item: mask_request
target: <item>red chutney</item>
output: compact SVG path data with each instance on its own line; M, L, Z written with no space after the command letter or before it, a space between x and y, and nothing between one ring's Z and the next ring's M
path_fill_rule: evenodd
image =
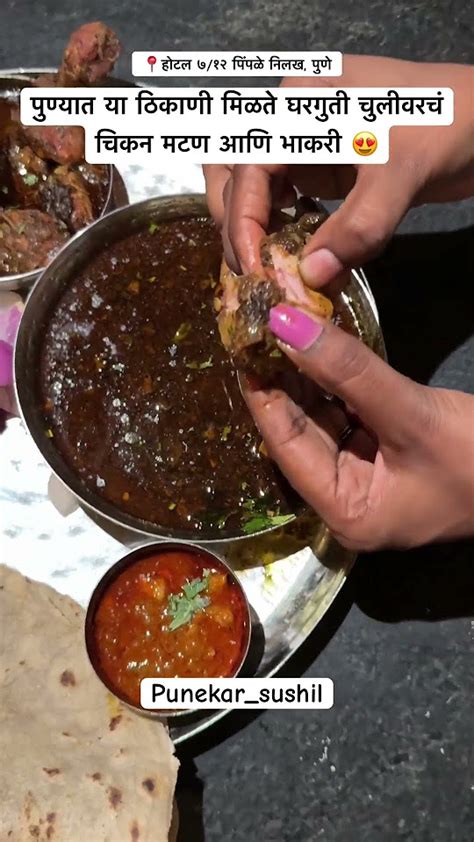
M100 666L109 683L117 689L119 695L138 706L141 679L147 677L231 677L240 666L248 635L248 612L244 598L239 587L220 563L202 552L166 551L137 561L121 573L109 586L102 597L94 617L94 637ZM192 615L190 619L174 631L169 630L174 616L170 610L169 599L172 594L183 595L183 586L196 580L204 581L204 571L209 571L206 587L198 593L205 606Z

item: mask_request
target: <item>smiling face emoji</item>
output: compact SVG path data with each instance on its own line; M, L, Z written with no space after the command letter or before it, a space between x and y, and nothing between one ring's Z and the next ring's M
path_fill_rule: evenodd
M371 132L363 131L355 135L353 142L353 147L356 153L361 156L370 156L377 149L377 139Z

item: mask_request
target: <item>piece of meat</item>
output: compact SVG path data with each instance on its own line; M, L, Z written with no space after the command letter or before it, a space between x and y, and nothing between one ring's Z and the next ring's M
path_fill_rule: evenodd
M0 142L0 205L8 205L15 201L15 192L8 153L8 148L6 144Z
M62 224L41 211L34 209L0 209L0 275L9 275L31 271L45 266L68 238L68 232Z
M67 87L92 85L102 80L113 68L121 50L120 42L114 32L102 22L94 22L82 26L72 34L64 53L61 65L57 74L43 74L36 79L33 84L38 87ZM40 157L65 165L83 161L85 152L85 139L83 127L77 126L58 127L54 126L24 126L23 132L27 142Z
M86 182L79 172L65 166L57 166L41 186L40 193L40 200L41 206L45 212L60 220L73 232L78 231L95 220L91 201Z
M246 368L248 354L256 353L263 355L276 347L267 326L270 309L283 301L285 297L282 289L270 278L253 273L243 276L236 276L228 267L224 259L221 270L220 282L222 289L222 298L216 301L218 311L218 324L221 340L235 363L240 366Z
M33 83L36 87L63 87L86 86L98 83L112 71L121 51L121 45L117 36L114 31L101 22L94 22L83 25L73 32L65 49L60 67L57 73L49 73L40 75Z
M104 175L100 166L93 177L93 165L88 165L83 177L80 163L76 170L69 166L60 165L53 169L27 145L21 146L21 139L16 134L12 134L7 154L14 186L15 202L23 207L35 207L63 222L73 233L93 222L95 216L88 185L89 183L100 182Z
M14 132L20 146L28 145L36 155L46 161L50 160L60 164L71 164L83 161L85 152L85 138L84 129L79 126L24 126L20 121L20 111L18 105L12 105L12 120L15 126Z
M102 22L91 22L83 25L72 34L64 53L62 62L57 75L57 86L82 85L92 85L107 76L113 68L121 52L121 45L118 38L114 32Z
M12 119L11 113L13 105L9 99L0 97L0 205L9 205L15 201L15 192L9 159L9 151L11 140L11 135L15 128Z
M290 222L291 217L280 215L279 230L263 239L261 247L262 274L254 273L238 277L232 273L223 260L220 281L220 295L216 300L220 336L235 365L243 370L270 373L286 366L286 358L282 355L268 326L270 309L283 301L308 310L321 318L328 319L332 318L333 308L331 301L322 294L312 290L305 285L299 272L299 259L306 242L328 215L323 210L315 209ZM302 208L307 207L307 199Z
M34 153L30 146L22 144L18 133L12 133L9 144L7 154L15 196L16 203L20 203L24 207L38 207L40 187L48 177L48 167L45 161Z
M78 172L86 183L94 214L94 218L97 218L104 210L109 193L110 185L110 166L103 164L89 164L86 162L82 162L76 165L71 168Z
M23 126L22 130L27 143L31 146L35 153L42 158L66 165L80 162L84 159L85 149L85 140L84 129L79 126Z
M84 161L77 165L77 170L88 184L96 187L103 186L108 186L109 180L109 167L105 164L90 164Z

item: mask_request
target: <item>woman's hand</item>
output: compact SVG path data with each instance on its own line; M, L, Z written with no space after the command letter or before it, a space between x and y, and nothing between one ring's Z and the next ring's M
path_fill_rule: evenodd
M390 133L390 161L384 165L264 165L204 166L209 207L217 223L222 228L226 260L234 271L250 271L260 266L259 243L266 232L271 208L291 205L295 186L303 193L325 199L345 198L345 202L315 234L306 246L300 269L307 284L314 287L322 286L341 273L344 268L358 266L379 252L390 238L409 207L415 204L463 199L474 194L474 70L467 66L451 64L425 64L385 58L346 55L343 77L285 79L282 86L300 87L429 87L446 86L454 89L454 123L450 126L394 127Z
M281 347L304 374L341 399L349 409L346 416L328 402L327 413L313 420L283 392L278 390L262 391L248 380L244 386L245 397L271 456L297 491L321 516L344 546L360 550L370 550L382 547L409 547L433 541L465 536L474 531L474 397L454 391L425 387L399 374L358 340L330 323L318 322L306 313L286 305L279 305L271 311L270 327L281 342ZM339 435L354 417L353 431L341 444Z

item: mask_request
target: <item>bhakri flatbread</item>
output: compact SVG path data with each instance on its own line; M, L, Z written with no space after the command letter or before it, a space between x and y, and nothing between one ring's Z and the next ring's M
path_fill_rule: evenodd
M1 794L0 839L6 842L168 842L171 823L178 762L173 753L173 745L163 724L131 712L106 691L90 666L84 646L84 611L77 603L47 586L31 580L0 564L0 660L2 679L0 714L0 790Z

